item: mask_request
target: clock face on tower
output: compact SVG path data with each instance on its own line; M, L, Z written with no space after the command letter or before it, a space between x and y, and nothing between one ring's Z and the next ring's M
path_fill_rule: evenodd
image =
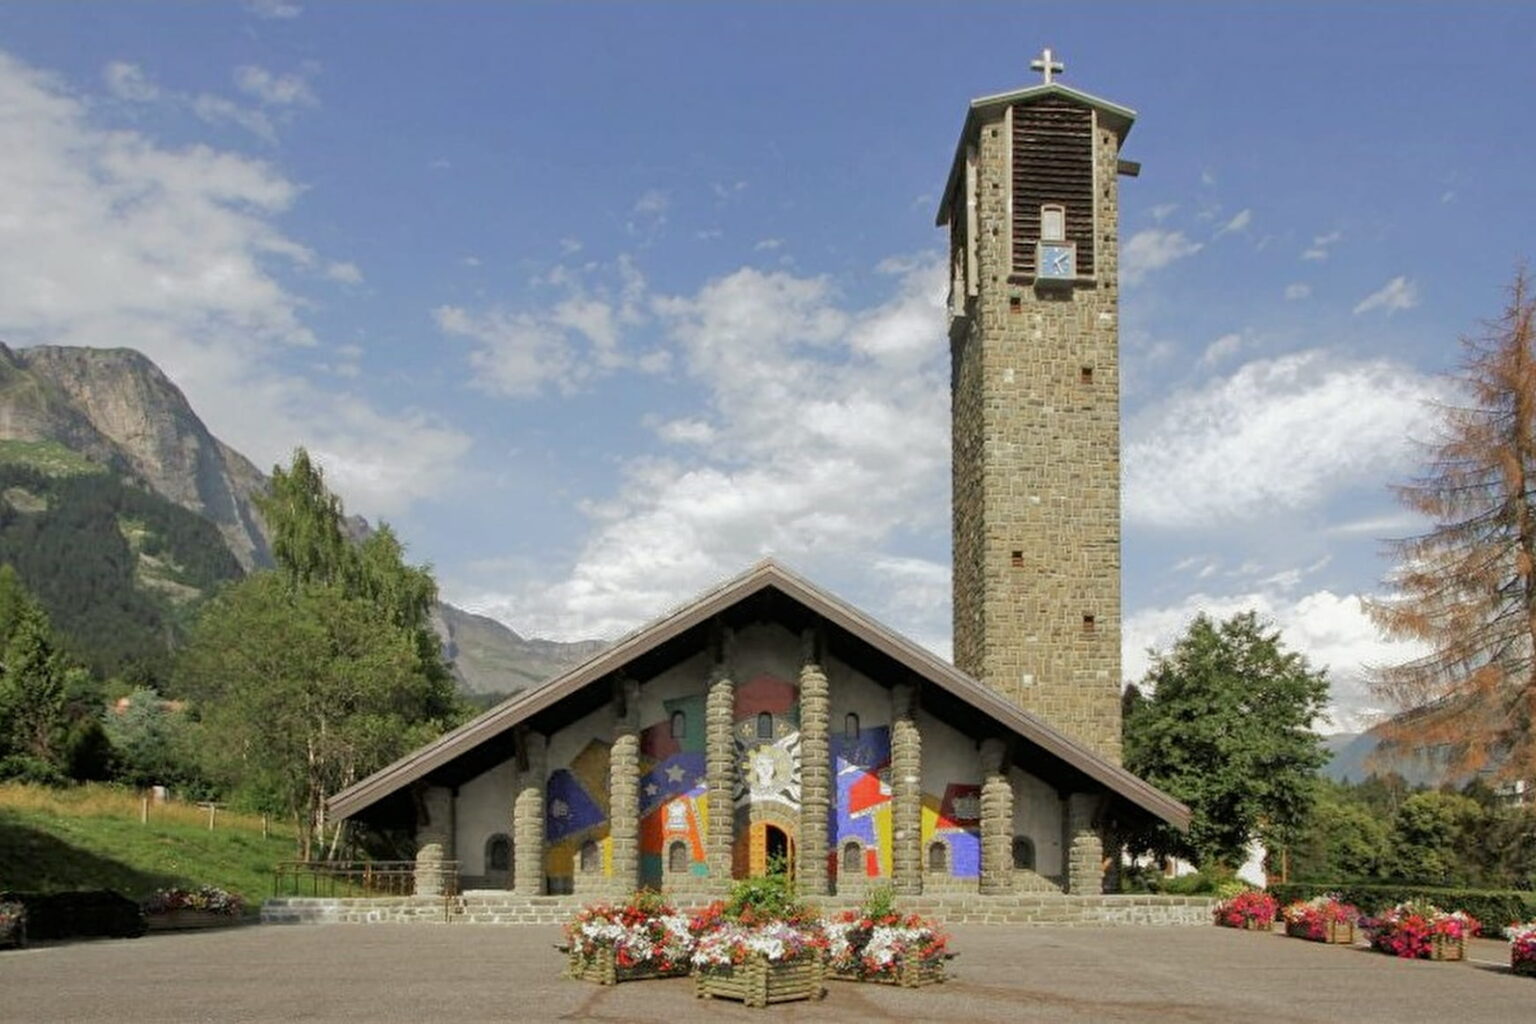
M1072 279L1077 277L1075 244L1068 242L1042 242L1037 243L1037 276L1042 279Z

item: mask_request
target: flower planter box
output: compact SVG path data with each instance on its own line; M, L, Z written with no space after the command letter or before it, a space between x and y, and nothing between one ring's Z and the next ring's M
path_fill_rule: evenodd
M698 998L725 998L739 1001L750 1007L765 1007L774 1003L823 998L824 992L824 968L819 956L805 956L785 961L770 961L761 956L755 956L738 965L698 967L695 972L695 993Z
M1355 924L1351 921L1334 921L1324 924L1322 935L1313 934L1305 923L1288 923L1286 930L1287 935L1305 940L1329 944L1353 944L1355 940Z
M1273 932L1273 921L1257 918L1246 918L1241 926L1243 930L1266 932Z
M1513 974L1519 975L1536 977L1536 959L1525 958L1518 959L1512 954L1511 963L1511 970Z
M665 966L659 961L647 961L632 965L624 966L617 963L614 949L602 946L593 953L583 953L573 949L568 955L567 976L573 979L591 982L601 985L613 985L623 982L683 976L689 973L689 965L685 962Z
M1453 938L1442 935L1432 936L1428 959L1440 961L1457 961L1465 959L1466 951L1466 937Z
M833 980L897 985L908 989L945 982L944 962L940 960L927 962L901 962L892 971L870 972L827 970L826 977Z
M149 931L163 931L190 930L233 926L240 922L240 916L218 913L202 909L182 908L164 912L146 915L146 923Z

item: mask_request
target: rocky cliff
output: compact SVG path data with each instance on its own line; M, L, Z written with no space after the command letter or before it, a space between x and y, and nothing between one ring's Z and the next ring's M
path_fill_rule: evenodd
M49 442L60 445L132 483L202 517L216 527L225 545L245 570L271 566L270 548L252 496L265 492L269 480L250 460L212 436L177 386L148 358L133 350L43 346L13 350L0 343L0 442ZM495 620L440 603L433 621L464 688L474 694L505 694L536 684L587 658L604 645L598 642L563 643L524 638ZM353 532L365 535L367 524L354 518Z
M0 344L0 440L56 441L214 524L243 569L270 563L266 540L250 496L265 489L266 479L249 460L213 437L177 387L148 359L134 350L43 346L13 351Z

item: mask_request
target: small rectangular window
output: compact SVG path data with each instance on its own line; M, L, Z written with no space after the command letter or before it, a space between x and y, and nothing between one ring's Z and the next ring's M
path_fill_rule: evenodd
M1093 632L1095 628L1095 616L1092 614L1084 614L1082 617L1082 627L1084 632Z
M1085 385L1093 383L1094 372L1092 367L1084 367L1080 368L1080 382Z
M1040 220L1041 241L1062 241L1066 239L1065 226L1065 207L1057 204L1048 204L1041 207Z
M1023 567L1024 563L1023 550L1014 550L1011 554L1011 563L1012 567Z

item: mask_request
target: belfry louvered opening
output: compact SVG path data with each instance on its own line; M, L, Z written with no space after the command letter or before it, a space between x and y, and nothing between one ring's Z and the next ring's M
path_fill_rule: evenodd
M1058 98L1051 98L1015 106L1012 112L1013 272L1035 276L1036 244L1041 236L1041 209L1046 205L1065 207L1065 241L1075 243L1077 275L1085 277L1094 275L1093 140L1093 110Z

